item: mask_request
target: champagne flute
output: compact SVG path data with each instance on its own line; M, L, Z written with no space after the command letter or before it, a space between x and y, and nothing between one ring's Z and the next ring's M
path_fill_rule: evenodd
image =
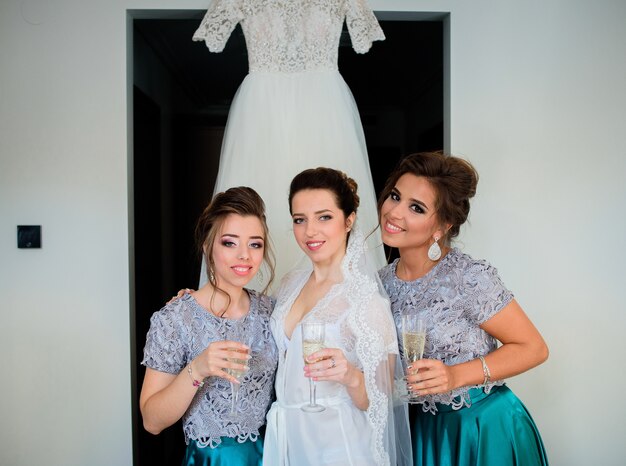
M239 323L232 323L230 327L227 331L227 338L231 341L246 343L246 332L244 326ZM234 415L236 406L238 403L238 398L240 385L230 381L231 395L231 406L230 413ZM226 368L225 371L230 375L240 381L247 370L243 370L236 368ZM247 360L245 354L241 351L241 358L227 358L227 361L238 364L247 365ZM229 351L233 351L240 352L240 351L230 347Z
M426 340L426 334L424 320L416 314L403 314L401 321L401 331L403 351L405 360L407 367L416 361L422 359ZM402 399L409 403L417 400L409 391L407 386L407 393Z
M325 347L325 328L324 323L320 322L311 321L301 323L302 339L302 351L305 363L308 364L307 357ZM326 409L325 407L316 403L316 384L311 376L309 380L310 395L309 404L301 407L302 410L306 412L320 412Z

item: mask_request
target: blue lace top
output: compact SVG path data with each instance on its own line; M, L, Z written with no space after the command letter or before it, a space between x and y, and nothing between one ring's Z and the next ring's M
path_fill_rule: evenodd
M213 341L225 340L233 326L245 326L247 344L251 347L251 358L248 362L250 369L243 377L240 385L237 412L230 414L231 398L230 382L222 378L214 377L207 378L203 387L199 389L182 419L186 443L195 439L200 446L215 447L221 443L221 437L231 437L243 442L249 439L256 440L261 426L265 424L265 417L274 393L273 387L278 358L277 350L269 328L269 320L273 307L273 299L248 289L251 303L249 313L238 321L217 317L200 306L191 295L186 295L153 314L146 342L142 364L155 370L172 374L177 374Z
M397 260L382 269L379 274L385 288L390 298L391 308L399 335L401 335L401 315L407 313L419 313L423 315L426 327L426 343L424 351L424 358L437 359L448 365L463 363L489 353L497 348L497 341L479 327L507 305L513 298L513 294L505 288L494 267L484 260L476 260L454 248L425 276L413 281L403 281L396 276ZM466 386L441 394L420 396L420 402L424 411L437 412L436 403L450 404L454 410L471 404L468 392L473 386ZM503 381L494 381L483 388L488 393L493 385L501 385Z

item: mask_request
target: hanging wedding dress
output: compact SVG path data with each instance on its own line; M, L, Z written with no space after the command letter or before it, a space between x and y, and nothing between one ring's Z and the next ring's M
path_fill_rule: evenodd
M362 231L371 232L377 225L376 200L359 113L352 95L337 68L339 39L345 19L355 52L366 53L374 41L384 39L384 35L366 0L213 0L193 38L198 41L203 39L211 52L221 52L235 26L241 22L248 50L249 72L233 100L224 137L215 192L242 185L253 187L265 201L268 214L268 224L276 253L278 278L294 265L302 253L293 238L287 198L290 180L303 169L325 166L344 171L358 183L361 202L359 218ZM376 249L375 256L379 267L385 264L383 250L379 235L375 234L368 239L369 248ZM201 282L206 280L203 272Z
M306 315L294 329L290 339L286 337L284 324L286 316L312 273L310 261L303 267L294 269L286 275L278 292L275 308L270 320L270 327L278 348L279 360L275 383L276 400L268 411L263 463L274 466L413 466L406 405L397 399L404 386L398 351L398 342L389 303L374 270L369 267L365 255L363 234L354 229L350 235L346 254L341 263L342 282L334 285L329 291ZM325 411L313 413L302 411L301 407L309 403L309 381L304 375L301 323L312 320L325 323L325 348L340 348L348 361L363 372L369 406L364 412L354 405L345 386L336 382L322 381L317 383L317 403L326 407Z

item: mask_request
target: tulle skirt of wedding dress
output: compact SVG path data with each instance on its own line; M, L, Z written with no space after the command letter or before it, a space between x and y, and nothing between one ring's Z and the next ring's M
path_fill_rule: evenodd
M248 186L254 188L265 201L269 228L277 261L276 275L278 279L296 263L302 254L293 237L288 201L289 184L294 176L304 169L325 166L341 170L357 181L361 201L357 216L360 227L367 235L378 225L375 195L362 126L357 108L351 92L338 71L323 70L294 73L252 72L244 79L232 103L222 147L219 171L215 187L215 193L234 186ZM378 269L385 263L380 235L376 232L368 238L368 245L372 251L372 265ZM256 280L249 287L257 289L262 288L262 283ZM201 284L207 280L203 269ZM264 272L262 280L266 281L268 273Z

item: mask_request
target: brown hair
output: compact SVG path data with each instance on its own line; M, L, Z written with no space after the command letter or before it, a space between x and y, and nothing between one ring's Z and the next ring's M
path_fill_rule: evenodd
M271 247L265 212L265 204L256 191L248 187L234 187L215 195L212 200L199 217L195 231L196 244L201 255L206 252L205 257L208 280L216 291L226 294L230 303L230 296L223 290L218 287L214 276L214 265L212 255L214 241L225 218L232 213L242 216L254 216L260 220L264 234L264 245L263 258L270 271L269 281L263 292L264 294L273 281L275 272L275 261L273 251Z
M341 171L324 167L320 167L312 169L307 169L295 176L291 183L289 193L289 205L290 213L292 213L292 201L294 196L300 191L318 189L327 190L333 193L337 204L344 214L346 218L352 213L356 213L359 206L360 200L357 191L358 185L354 180Z
M400 177L407 173L426 178L435 191L435 214L441 224L450 224L451 226L443 238L444 244L448 244L451 239L459 235L460 227L467 219L470 209L470 200L475 194L478 181L478 174L472 165L467 161L457 157L445 155L441 152L423 152L409 155L402 159L388 178L385 186L378 199L378 208L379 216L383 204L390 195Z

